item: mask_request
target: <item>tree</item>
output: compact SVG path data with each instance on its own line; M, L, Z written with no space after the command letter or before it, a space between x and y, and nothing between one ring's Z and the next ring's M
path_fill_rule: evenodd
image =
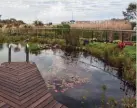
M56 35L61 35L63 30L63 34L69 34L70 29L70 25L66 24L60 24L56 26L53 26L53 28L57 28L56 33L58 34Z
M49 24L49 26L52 25L52 22L49 22L48 26Z
M18 22L21 26L21 24L25 24L22 20L18 20Z
M18 21L14 18L10 18L10 20L13 24L14 23Z
M35 26L43 26L44 25L42 21L35 20L33 23Z
M123 11L123 14L126 20L133 20L137 18L136 11L136 3L131 3L127 6L129 7L125 10L127 11Z
M123 14L125 18L125 20L127 20L131 22L131 24L133 30L136 25L136 21L133 21L137 18L136 11L136 3L131 3L128 5L128 9L127 7L126 11L127 12L123 11Z

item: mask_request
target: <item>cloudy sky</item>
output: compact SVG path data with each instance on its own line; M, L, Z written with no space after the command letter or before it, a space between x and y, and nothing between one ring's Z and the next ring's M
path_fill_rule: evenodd
M36 19L41 20L46 23L47 22L59 23L59 22L63 21L67 21L72 19L72 14L74 20L101 20L115 18L123 18L122 11L126 9L126 8L130 2L135 2L135 0L0 0L0 14L2 15L2 19L9 18L14 18L18 19L23 20L28 23L30 23L34 20Z

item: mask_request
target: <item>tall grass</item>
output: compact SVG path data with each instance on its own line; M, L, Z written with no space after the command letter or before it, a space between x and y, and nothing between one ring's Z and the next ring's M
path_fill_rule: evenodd
M135 63L136 57L136 53L135 46L126 46L123 50L119 49L117 45L116 44L112 44L108 43L109 44L104 43L100 43L94 42L96 43L90 43L90 44L86 46L86 50L88 50L93 55L103 60L110 65L118 68L123 64L124 66L123 78L126 80L127 80L133 84L135 84L136 76L135 78L136 71L136 66L135 68L136 61Z

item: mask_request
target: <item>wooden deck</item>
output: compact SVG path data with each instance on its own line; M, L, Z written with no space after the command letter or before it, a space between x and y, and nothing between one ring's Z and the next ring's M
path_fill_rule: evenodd
M48 91L46 87L45 83L39 71L38 70L36 65L34 64L23 62L14 62L10 63L3 63L0 67L0 108L67 108L67 107L57 102L53 97Z

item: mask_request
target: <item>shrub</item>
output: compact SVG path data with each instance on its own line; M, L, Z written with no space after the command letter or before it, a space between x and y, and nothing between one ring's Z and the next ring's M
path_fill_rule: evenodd
M35 51L40 50L40 46L38 44L30 43L29 44L29 50L31 51Z

